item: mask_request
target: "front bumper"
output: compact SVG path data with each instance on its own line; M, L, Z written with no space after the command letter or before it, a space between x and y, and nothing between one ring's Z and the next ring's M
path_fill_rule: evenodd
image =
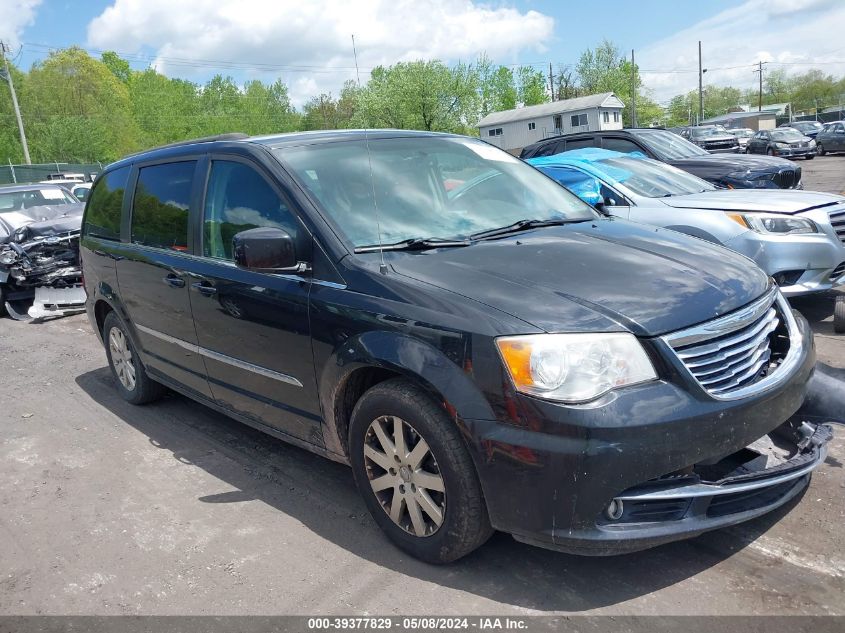
M830 234L795 235L782 237L762 234L748 231L725 243L726 247L743 254L752 259L769 275L778 278L781 291L788 298L828 290L845 282L845 269L841 268L845 260L845 246L831 230ZM825 221L829 226L829 220L824 216L805 215L820 224Z
M802 358L787 377L771 390L736 401L718 401L707 395L683 369L680 363L665 362L660 373L666 379L615 391L588 405L566 406L520 396L505 405L501 420L464 420L471 437L470 444L494 528L511 533L518 540L571 553L605 555L634 551L743 521L772 510L798 494L809 481L809 472L798 475L776 500L755 506L741 505L720 516L708 516L704 501L691 502L685 514L673 520L629 523L622 529L606 520L605 511L612 500L623 495L643 494L641 486L652 486L668 475L733 454L779 427L799 410L816 361L811 332L804 318L796 315L802 339Z
M774 150L774 155L783 158L795 158L811 156L816 156L816 148L790 148L788 149L780 149Z

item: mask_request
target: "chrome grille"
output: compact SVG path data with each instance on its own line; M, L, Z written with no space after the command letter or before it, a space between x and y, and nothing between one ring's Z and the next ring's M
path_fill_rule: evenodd
M842 209L830 212L829 216L832 227L841 241L845 244L845 209Z
M795 325L790 316L786 319L777 289L772 289L764 296L746 307L725 316L695 327L663 337L692 376L705 391L716 398L732 398L775 373L787 354L790 336L782 335ZM773 343L778 336L782 337L778 349L773 348Z

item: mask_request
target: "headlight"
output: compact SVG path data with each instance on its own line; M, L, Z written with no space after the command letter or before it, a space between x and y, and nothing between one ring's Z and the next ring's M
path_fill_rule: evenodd
M550 400L572 403L590 401L615 388L652 380L657 377L652 364L641 345L633 335L625 333L601 333L597 334L540 334L497 338L496 342L503 361L517 390L523 393Z
M775 141L774 146L781 149L788 148L789 148L789 143L780 142L776 142Z
M0 255L0 264L9 265L13 264L17 259L17 254L10 249L3 251Z
M822 233L819 228L811 219L770 214L752 213L745 214L727 213L731 219L745 227L762 234L785 235Z
M816 145L816 141L813 139L811 139L808 144L809 147L815 147Z
M25 241L27 237L28 233L27 227L23 226L16 229L13 235L13 240L17 243L21 243Z

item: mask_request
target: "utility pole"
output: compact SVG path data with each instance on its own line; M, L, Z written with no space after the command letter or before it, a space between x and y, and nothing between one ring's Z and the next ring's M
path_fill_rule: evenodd
M701 40L698 43L699 77L699 115L698 119L699 123L703 120L703 80L702 59L702 55Z
M551 101L556 101L554 85L553 76L552 66L552 62L549 62L549 73L550 89Z
M636 95L637 92L636 87L636 80L635 57L634 51L632 48L631 69L631 126L637 128Z
M10 88L11 96L19 130L23 152L26 164L30 165L31 161L23 124L11 73L6 56L7 48L4 42L0 41L0 54L2 56L8 83Z
M759 73L759 81L758 104L758 112L762 112L762 93L763 63L765 62L759 61L758 64L758 69L752 72Z

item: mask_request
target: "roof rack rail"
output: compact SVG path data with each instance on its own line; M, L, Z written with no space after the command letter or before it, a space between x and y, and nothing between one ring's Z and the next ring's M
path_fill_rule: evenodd
M156 150L165 149L187 145L217 141L236 140L242 140L250 137L249 135L241 132L230 132L221 134L179 141L150 148L127 155L132 156Z

